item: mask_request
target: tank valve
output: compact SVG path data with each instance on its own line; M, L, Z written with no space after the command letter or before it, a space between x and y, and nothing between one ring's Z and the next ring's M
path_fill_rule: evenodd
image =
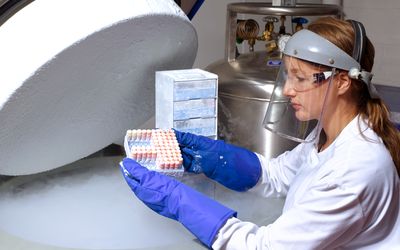
M265 29L261 36L256 39L266 41L266 45L265 45L268 52L269 52L277 48L276 40L278 35L274 30L274 23L278 22L279 21L277 17L271 16L267 16L263 18L263 21L266 22L265 27Z
M251 52L254 51L254 47L259 31L259 26L257 22L253 19L248 19L246 20L238 20L237 22L236 39L238 43L241 43L243 40L247 40L249 45L249 49Z
M285 14L284 16L283 14L280 18L281 24L279 28L279 35L289 35L286 32L285 24L286 18Z
M303 25L304 24L308 23L308 20L306 18L300 17L296 17L298 18L294 18L292 21L292 23L296 23L295 32L296 32L303 29L304 28Z

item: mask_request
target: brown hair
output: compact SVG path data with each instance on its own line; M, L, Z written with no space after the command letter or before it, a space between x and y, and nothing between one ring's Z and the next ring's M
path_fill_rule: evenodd
M366 84L360 81L352 79L352 83L350 89L350 93L353 99L358 105L358 112L362 118L367 118L371 127L381 138L384 144L389 151L396 167L398 175L400 176L400 133L395 126L390 120L390 113L387 107L381 99L377 98L372 99L368 91L368 88ZM347 53L347 54L352 55L355 35L351 23L346 21L331 17L322 17L312 23L307 28L330 41ZM374 47L369 39L367 38L365 50L360 62L361 68L369 72L371 72L373 65L375 52Z

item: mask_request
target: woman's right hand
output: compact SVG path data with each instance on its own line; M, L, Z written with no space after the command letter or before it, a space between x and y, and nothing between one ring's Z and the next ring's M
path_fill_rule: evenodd
M215 140L202 136L197 135L190 133L186 133L175 130L176 137L181 148L183 159L183 165L187 171L197 173L203 173L210 178L215 180L227 187L239 191L245 191L254 186L258 181L261 175L261 166L258 158L256 154L244 148L228 144L221 140Z

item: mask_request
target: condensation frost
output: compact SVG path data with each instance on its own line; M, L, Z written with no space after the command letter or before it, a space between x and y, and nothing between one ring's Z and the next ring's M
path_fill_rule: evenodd
M3 185L0 191L0 228L13 235L32 241L62 247L89 249L126 249L147 248L173 244L186 241L190 241L195 238L177 222L160 216L149 209L134 195L120 173L118 165L119 158L108 159L104 158L81 161L81 166L73 166L68 171L58 172L52 172L48 175L41 174L24 178L16 178Z
M104 157L82 160L46 173L19 177L6 181L0 186L0 230L25 240L42 244L66 248L91 249L161 249L167 246L180 246L185 243L191 249L203 248L187 230L177 222L163 217L157 214L144 205L132 192L122 176L118 164L121 157ZM249 192L240 193L228 190L201 174L186 173L179 180L231 208L238 211L238 218L261 225L265 225L275 220L281 213L283 199L266 199Z

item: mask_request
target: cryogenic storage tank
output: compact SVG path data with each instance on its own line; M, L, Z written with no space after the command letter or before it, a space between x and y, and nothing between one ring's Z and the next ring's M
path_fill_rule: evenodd
M333 5L307 4L292 6L273 6L269 3L233 3L228 5L227 13L225 53L225 58L209 65L205 69L218 75L219 79L218 87L219 91L218 120L218 134L220 138L262 154L267 157L274 157L285 151L293 148L296 144L289 140L280 137L263 128L262 124L270 99L281 60L281 54L278 48L280 38L284 39L285 32L284 23L280 27L279 33L274 31L274 22L284 21L286 17L297 16L316 16L331 15L340 16L342 12L340 6ZM262 15L266 24L265 29L259 37L258 23L253 19L241 20L237 19L237 14ZM250 45L250 53L237 54L236 43L239 39L248 41ZM258 40L266 44L266 49L258 51L253 51L253 45ZM298 25L302 24L306 19L294 18Z
M177 222L158 215L136 198L123 178L117 165L122 156L112 156L108 157L96 157L80 160L68 165L43 173L27 176L16 177L4 182L0 186L0 249L15 250L25 249L34 250L62 250L75 249L79 250L100 249L114 250L142 249L164 249L172 250L183 249L207 249L193 235ZM238 218L256 223L260 225L267 225L271 223L280 215L284 200L280 198L274 198L264 199L255 194L230 191L212 181L203 175L192 175L183 175L179 180L201 192L238 211Z
M173 1L137 0L110 1L106 0L37 0L33 1L0 1L0 51L1 81L0 102L0 177L0 221L0 249L120 249L159 248L181 244L190 248L202 247L180 225L155 214L136 199L120 175L118 163L122 156L111 158L104 157L79 160L115 142L121 142L127 128L140 127L154 116L154 76L156 70L188 68L192 66L197 50L197 35L188 18ZM4 176L19 175L12 178Z
M119 249L200 249L204 248L194 237L178 223L154 213L135 197L124 180L117 166L123 155L105 157L96 152L115 142L121 143L127 129L142 128L147 124L151 129L154 115L154 71L191 68L197 49L197 37L194 28L180 8L172 1L142 0L48 0L0 1L0 67L3 71L0 75L0 238L0 249L14 250ZM259 199L249 194L231 192L200 175L184 175L181 180L189 185L238 211L239 218L265 224L272 222L281 212L282 199Z

